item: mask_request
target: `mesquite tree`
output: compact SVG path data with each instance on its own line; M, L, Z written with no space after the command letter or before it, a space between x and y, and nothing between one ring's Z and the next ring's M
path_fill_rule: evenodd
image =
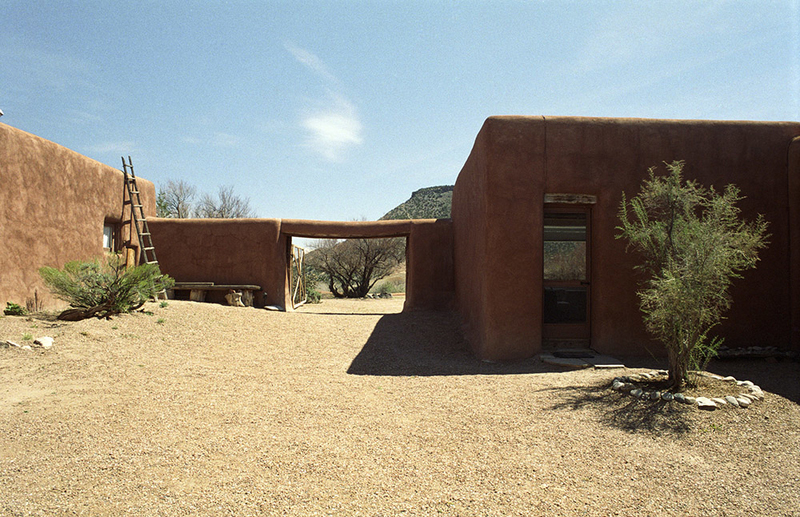
M639 194L628 202L624 193L619 214L621 224L617 238L627 239L628 247L642 254L644 261L638 268L644 271L648 278L638 294L647 330L667 348L669 362L669 379L671 387L679 389L687 382L687 373L692 368L704 367L721 343L721 339L709 337L709 331L721 322L732 301L728 291L733 279L741 277L741 272L756 267L758 252L767 246L767 223L760 214L752 223L744 221L736 205L742 198L737 187L728 184L721 194L712 188L707 189L691 180L683 181L683 162L666 163L667 175L656 175L656 168L651 168Z
M324 241L311 253L307 255L307 265L321 272L327 280L330 291L336 298L358 298L365 297L377 281L389 275L405 259L405 238L362 238L342 241Z

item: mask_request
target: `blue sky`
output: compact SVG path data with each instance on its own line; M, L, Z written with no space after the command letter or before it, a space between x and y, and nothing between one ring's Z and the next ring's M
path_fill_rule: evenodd
M131 155L138 174L159 184L181 178L207 193L229 184L263 217L341 220L376 219L423 187L454 183L484 120L491 115L563 115L696 119L800 120L800 0L636 2L613 1L451 2L436 1L212 2L163 0L158 2L0 0L0 107L6 114L0 121L58 143L119 169L121 155Z

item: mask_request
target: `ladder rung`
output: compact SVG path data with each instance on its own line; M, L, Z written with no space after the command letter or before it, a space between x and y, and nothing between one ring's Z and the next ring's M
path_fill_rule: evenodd
M133 207L137 208L141 208L144 206L140 204L134 204Z
M145 251L149 251L154 249L154 247L147 247L143 248Z
M141 193L137 190L131 190L131 193L134 194L138 194Z
M142 232L141 235L144 236L146 235L149 236L152 234L149 232Z

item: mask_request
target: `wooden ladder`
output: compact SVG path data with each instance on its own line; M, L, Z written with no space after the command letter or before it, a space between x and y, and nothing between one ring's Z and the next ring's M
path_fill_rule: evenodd
M137 234L142 255L143 263L159 265L148 224L143 208L134 170L130 156L129 155L127 163L124 156L122 158L124 178L124 182L128 193L128 198L131 205L131 218L134 224ZM157 295L157 299L163 300L167 299L166 291L162 290Z

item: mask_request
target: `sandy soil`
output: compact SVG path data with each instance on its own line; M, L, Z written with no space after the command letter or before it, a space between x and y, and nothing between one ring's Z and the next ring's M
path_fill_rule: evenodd
M800 364L731 361L713 364L708 370L757 382L770 394L750 408L703 412L685 406L643 403L610 391L611 377L639 369L563 371L534 360L508 365L479 363L470 356L450 314L419 311L400 315L400 300L329 301L291 313L172 301L166 308L149 303L150 314L125 315L109 321L57 322L42 316L0 318L0 340L23 341L24 334L55 337L55 347L43 352L0 347L0 515L675 515L797 515L800 510ZM630 366L657 367L656 362L625 359Z

